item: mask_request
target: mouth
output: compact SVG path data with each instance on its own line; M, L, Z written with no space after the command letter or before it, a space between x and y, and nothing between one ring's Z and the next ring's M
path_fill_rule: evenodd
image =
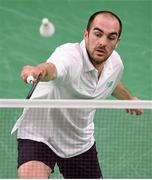
M106 53L107 52L103 49L99 48L97 48L96 51L98 55L102 55Z

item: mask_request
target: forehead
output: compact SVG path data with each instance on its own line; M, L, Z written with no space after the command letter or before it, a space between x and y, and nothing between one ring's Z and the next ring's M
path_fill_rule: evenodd
M92 23L92 28L98 27L99 28L104 31L109 32L119 32L120 27L119 22L116 17L115 17L110 14L98 14L94 19Z

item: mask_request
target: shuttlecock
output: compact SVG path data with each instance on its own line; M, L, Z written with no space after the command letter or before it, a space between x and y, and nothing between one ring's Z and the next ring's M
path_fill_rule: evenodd
M55 31L55 28L52 22L50 22L48 18L43 18L41 24L40 28L40 32L41 36L45 37L49 37L53 35Z

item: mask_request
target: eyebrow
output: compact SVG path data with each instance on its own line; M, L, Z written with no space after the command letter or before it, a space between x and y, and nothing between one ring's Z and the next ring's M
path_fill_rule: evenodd
M97 30L103 33L104 31L101 29L97 27L96 27L92 30ZM118 33L116 32L112 32L108 34L111 35L117 35L118 37Z

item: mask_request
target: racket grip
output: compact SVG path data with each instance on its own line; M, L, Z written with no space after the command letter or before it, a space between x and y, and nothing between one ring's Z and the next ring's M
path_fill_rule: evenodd
M31 75L27 77L27 80L26 80L28 84L33 84L34 80L34 77Z
M33 92L35 89L37 85L41 79L42 75L40 73L36 81L34 81L34 77L33 76L29 76L27 79L27 83L32 83L32 86L26 98L27 99L28 99L32 96Z

